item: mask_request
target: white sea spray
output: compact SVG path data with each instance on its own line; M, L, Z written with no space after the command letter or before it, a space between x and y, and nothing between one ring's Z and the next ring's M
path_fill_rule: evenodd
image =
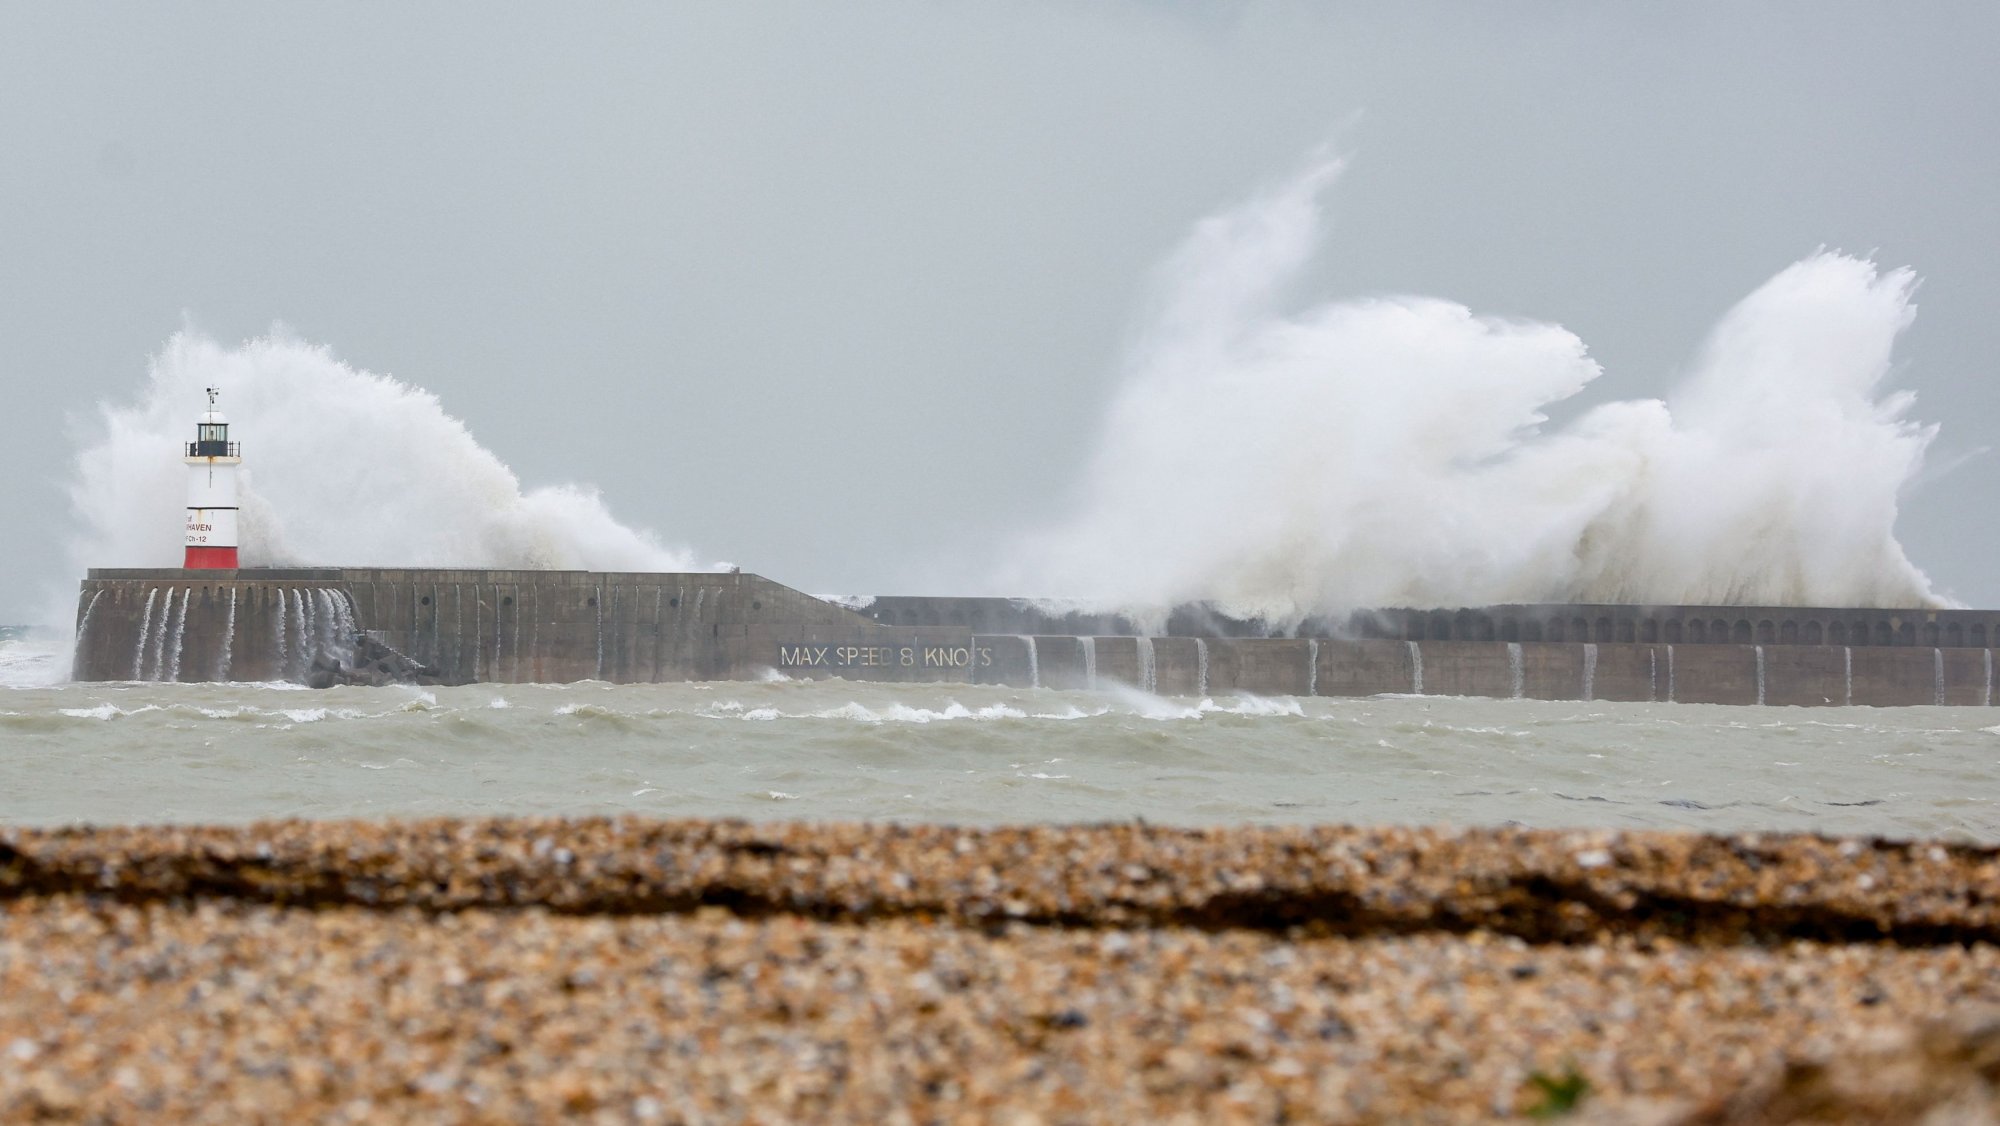
M1438 297L1388 296L1293 306L1284 299L1317 251L1326 227L1321 198L1342 171L1338 159L1320 158L1291 180L1202 222L1161 270L1146 328L1135 340L1070 515L1031 537L999 580L1019 589L1055 590L1154 621L1166 607L1206 600L1228 613L1287 625L1313 615L1371 606L1454 606L1527 602L1907 606L1942 602L1894 536L1899 497L1915 478L1936 428L1909 420L1912 395L1887 389L1893 343L1912 318L1913 273L1825 250L1784 269L1721 318L1682 382L1664 398L1605 403L1556 428L1546 414L1600 376L1581 339L1557 325L1485 315Z

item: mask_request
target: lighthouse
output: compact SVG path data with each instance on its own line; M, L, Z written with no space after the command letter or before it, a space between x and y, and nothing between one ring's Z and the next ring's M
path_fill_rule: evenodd
M238 567L238 541L237 536L238 490L237 474L241 463L239 444L228 439L228 423L216 406L219 388L207 388L208 409L198 421L196 440L188 444L184 460L190 471L185 533L185 569L234 569Z

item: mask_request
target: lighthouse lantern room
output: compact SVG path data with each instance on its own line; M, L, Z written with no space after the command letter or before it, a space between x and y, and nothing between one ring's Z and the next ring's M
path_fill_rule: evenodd
M217 407L218 388L207 388L208 408L198 422L196 440L188 444L184 460L190 471L185 533L185 569L234 569L238 567L238 541L237 534L238 492L237 474L241 464L240 445L228 439L228 423Z

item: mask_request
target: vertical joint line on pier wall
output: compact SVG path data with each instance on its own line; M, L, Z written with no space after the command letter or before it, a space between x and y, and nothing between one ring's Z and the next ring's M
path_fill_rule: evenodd
M223 634L222 644L216 667L216 681L227 683L230 679L237 611L238 588L233 583L229 589L229 600Z
M134 653L132 680L138 681L143 679L144 659L147 648L152 612L158 593L157 587L148 590L146 603L142 609L141 626Z
M78 669L82 666L87 650L87 640L91 618L99 599L103 596L104 591L100 589L92 592L79 617L74 648L71 675L71 680L78 679Z
M471 672L471 678L475 683L482 680L482 660L484 653L483 609L484 605L479 589L479 583L473 583L474 619L472 634L473 648Z
M317 627L315 603L309 590L302 589L294 591L294 603L297 613L294 623L298 639L298 671L296 679L303 682L311 668L316 649Z
M147 679L156 681L162 679L165 663L167 636L174 603L174 592L172 588L167 588L164 593L159 619L152 632L152 639L149 659L151 672Z
M153 669L151 679L156 680L168 679L167 673L169 657L169 625L174 619L174 589L167 588L160 620L154 639ZM185 592L182 599L183 616L180 620L184 625Z
M185 588L182 592L181 606L175 622L167 673L165 679L171 682L179 682L189 605L192 592L192 588Z
M287 624L284 588L280 587L275 591L275 598L266 602L267 612L271 612L273 623L272 679L281 681L285 678L287 665ZM275 610L270 610L274 604Z

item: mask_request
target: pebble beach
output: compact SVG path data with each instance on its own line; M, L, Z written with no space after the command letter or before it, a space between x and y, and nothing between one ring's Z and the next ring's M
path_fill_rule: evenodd
M885 1121L1476 1121L1550 1112L1603 1122L1902 1121L1993 1121L2000 1054L2000 853L1986 846L1797 836L1313 827L1185 829L1133 824L1007 828L648 821L628 818L268 823L221 827L0 831L0 1119L99 1121Z

